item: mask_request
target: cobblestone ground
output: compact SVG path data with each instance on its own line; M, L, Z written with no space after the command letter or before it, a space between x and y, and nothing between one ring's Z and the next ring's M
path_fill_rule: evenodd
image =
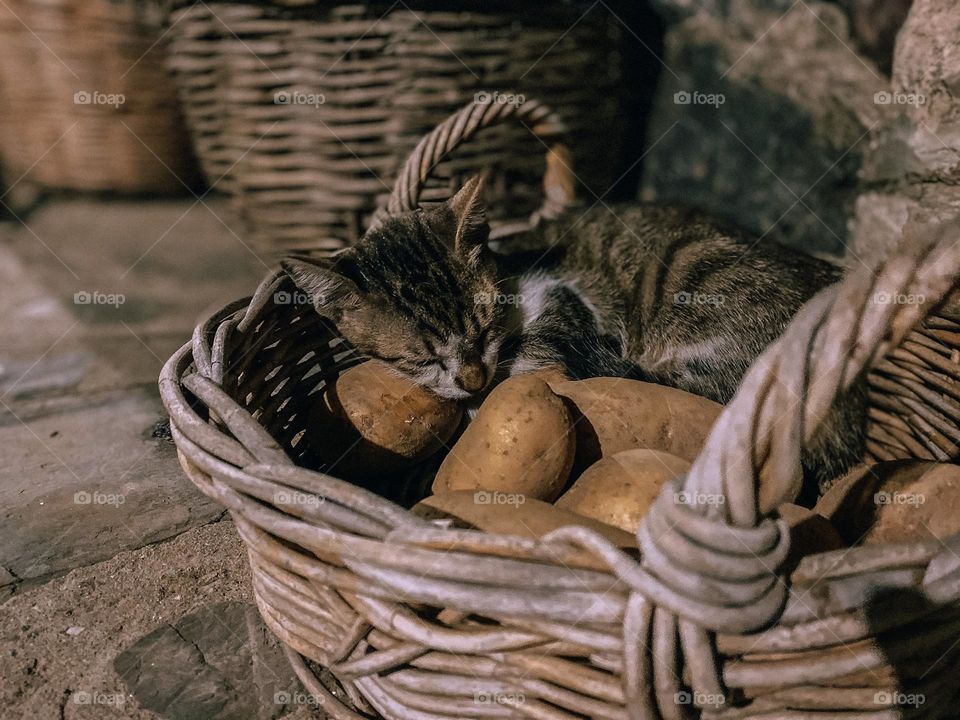
M208 720L321 717L295 681L277 644L260 621L253 605L245 556L230 520L183 477L165 425L155 382L163 361L185 341L201 316L251 291L268 268L228 228L230 211L219 201L105 201L63 199L48 202L23 219L0 223L0 517L0 716L7 718L152 718Z

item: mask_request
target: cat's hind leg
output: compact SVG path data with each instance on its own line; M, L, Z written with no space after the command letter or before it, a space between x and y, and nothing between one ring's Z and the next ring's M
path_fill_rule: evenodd
M514 358L509 369L509 374L513 375L559 365L573 379L607 376L623 377L635 375L636 368L623 357L623 349L619 338L602 332L599 321L589 303L574 288L558 282L539 298L535 314L528 318L516 343Z

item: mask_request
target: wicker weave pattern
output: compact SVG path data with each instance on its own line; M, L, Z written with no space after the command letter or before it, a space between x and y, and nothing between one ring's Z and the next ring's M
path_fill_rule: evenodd
M618 115L618 96L623 94L617 51L625 29L609 11L576 4L478 11L411 10L402 5L343 5L323 3L184 2L170 14L171 62L206 177L231 193L253 240L265 252L275 254L296 250L329 253L356 239L366 228L373 210L384 203L401 164L422 136L479 92L496 105L535 95L562 109L577 150L578 174L599 193L613 184L626 125ZM490 188L494 220L529 215L539 199L532 189L543 172L542 152L530 144L527 131L514 124L494 127L432 171L421 195L424 202L445 199L466 175L493 165ZM292 102L276 104L277 93Z
M562 720L581 716L620 719L726 718L885 720L902 717L953 718L960 693L954 675L960 653L960 535L949 540L869 546L806 557L787 581L776 572L787 548L783 527L767 514L796 488L801 443L811 436L834 396L865 368L884 372L903 347L956 320L928 313L956 285L960 262L956 225L910 237L909 250L874 269L861 269L808 303L781 338L754 365L680 487L665 489L638 532L642 563L585 528L563 528L538 541L437 527L366 490L295 465L310 453L302 440L310 393L357 359L309 307L274 303L275 293L293 290L283 275L269 276L254 296L217 312L167 364L159 382L184 470L199 488L229 508L250 555L256 600L268 625L284 642L296 673L334 718L361 718L321 686L305 658L331 668L358 710L397 719L528 717ZM937 365L935 371L911 370L925 388L954 387L955 367ZM677 489L723 495L726 503L689 508L671 501ZM883 704L898 693L920 694L925 700L916 712ZM883 293L923 295L924 305L874 302ZM406 184L401 173L394 200L403 209ZM906 424L910 416L888 412L894 423ZM893 390L886 398L894 405L906 396ZM292 492L317 502L296 502Z
M181 193L199 181L199 171L189 147L189 138L178 109L175 89L165 70L159 17L148 18L134 1L84 0L9 0L0 5L0 154L12 180L26 174L29 179L50 187L102 191ZM89 101L93 94L123 96L122 104L106 104Z

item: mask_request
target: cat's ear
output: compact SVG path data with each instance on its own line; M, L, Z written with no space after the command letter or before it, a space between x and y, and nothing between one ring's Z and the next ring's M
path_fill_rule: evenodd
M483 192L486 175L474 175L464 185L447 203L455 219L454 247L455 251L465 256L474 263L478 260L488 241L490 229L487 221L485 205L483 201Z
M334 264L326 261L289 257L281 260L281 267L289 275L300 290L307 294L318 313L336 322L340 319L344 311L356 308L360 303L360 294L354 282L336 270Z

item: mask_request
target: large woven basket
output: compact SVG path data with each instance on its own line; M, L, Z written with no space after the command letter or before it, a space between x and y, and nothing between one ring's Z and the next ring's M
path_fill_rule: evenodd
M515 105L534 95L560 109L576 142L578 173L599 194L611 187L625 168L623 146L630 128L621 109L635 90L623 75L625 63L621 52L627 29L613 12L621 3L604 6L577 1L526 6L521 3L485 3L482 7L460 2L348 4L307 0L276 0L254 3L239 0L179 1L170 14L171 63L205 175L233 196L235 208L256 248L268 256L292 251L333 252L356 240L368 226L370 214L384 201L405 159L421 137L467 101ZM504 125L492 129L432 172L423 193L424 200L447 198L462 176L485 166L490 169L491 213L498 218L525 215L538 200L531 190L542 171L542 159L520 126Z
M0 4L0 156L11 183L25 177L43 186L92 191L118 191L130 193L181 193L199 182L199 171L177 103L175 88L164 66L160 11L143 0L8 0Z
M956 718L960 692L960 539L866 546L809 556L787 578L780 567L789 547L785 526L771 515L795 485L802 442L810 438L836 394L867 370L875 387L871 450L877 458L921 453L954 458L959 399L956 352L960 315L940 302L957 285L960 258L956 227L918 231L900 254L869 270L860 268L807 303L781 338L759 358L722 414L690 473L657 500L637 534L642 561L583 527L565 527L537 540L439 527L366 490L296 464L307 456L305 419L318 390L358 359L311 307L276 301L294 288L281 273L267 278L254 295L216 312L166 364L159 383L184 471L199 488L229 509L249 552L256 601L267 624L284 643L296 673L330 717L355 720L372 715L401 719L480 718L604 719L755 718L769 720L889 720L903 717ZM408 167L415 180L446 150L434 133ZM723 505L690 507L672 501L679 490L725 496ZM351 702L341 701L318 681L319 666L330 669ZM402 173L391 207L410 208L417 197ZM879 297L922 296L923 303L884 302ZM469 107L457 116L462 127L477 111Z

